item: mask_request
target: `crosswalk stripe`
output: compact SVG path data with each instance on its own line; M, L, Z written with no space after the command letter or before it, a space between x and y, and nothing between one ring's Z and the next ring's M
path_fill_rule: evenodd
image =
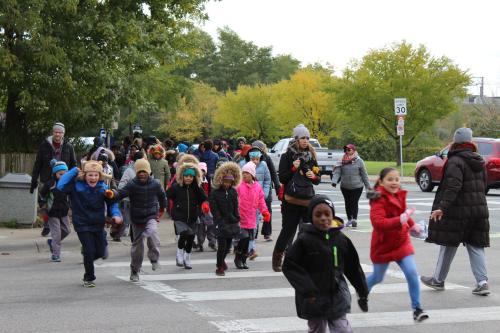
M95 266L97 268L111 268L126 267L130 267L130 261L122 262L106 262L105 261L98 263L96 261ZM191 262L192 265L202 265L209 264L216 265L216 258L213 259L192 259ZM271 262L272 258L271 256L260 256L256 258L255 262ZM165 266L176 266L176 260L166 260L164 261L160 261L160 265ZM216 252L213 252L215 257Z
M486 321L499 321L500 306L493 306L491 307L463 308L429 310L429 319L420 323L416 324L413 319L410 311L390 312L362 313L348 314L348 318L350 323L353 328L381 327L446 324L451 323L479 322ZM263 333L297 331L303 331L307 330L307 322L297 317L274 317L272 318L262 318L219 321L209 321L217 328L219 332L259 332Z
M294 297L295 293L294 288L278 288L256 289L230 290L207 291L191 292L184 292L164 284L160 284L150 281L141 281L140 286L145 289L158 294L174 302L190 302L213 301L235 300L254 299L262 299L290 297ZM408 293L408 288L407 283L389 283L387 284L380 284L375 286L369 294ZM446 285L447 290L456 289L466 289L466 287L455 285ZM351 294L355 294L355 290L352 286L348 286ZM421 285L423 290L430 290L432 289Z
M165 274L143 275L140 276L140 279L144 281L161 281L184 280L190 280L213 279L220 279L243 278L268 277L283 277L283 274L272 271L255 271L247 270L249 271L226 272L226 276L217 276L214 272L208 273L185 273ZM116 276L120 279L127 281L129 280L129 276Z

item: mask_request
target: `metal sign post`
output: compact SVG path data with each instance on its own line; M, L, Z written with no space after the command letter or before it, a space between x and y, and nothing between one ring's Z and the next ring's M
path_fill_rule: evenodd
M398 118L397 123L397 135L399 136L400 142L400 151L401 173L401 177L405 176L404 175L403 170L403 142L404 128L404 124L405 116L407 115L407 111L406 98L395 98L394 101L394 106L395 114Z

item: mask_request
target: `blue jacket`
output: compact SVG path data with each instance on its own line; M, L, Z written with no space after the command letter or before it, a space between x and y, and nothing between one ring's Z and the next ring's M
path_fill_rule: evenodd
M201 155L200 162L205 162L207 165L207 169L209 178L212 179L215 173L217 161L218 161L219 157L216 153L211 150L207 150Z
M256 179L261 186L263 190L264 193L264 197L267 198L269 194L271 186L271 175L268 167L266 162L261 160L261 162L256 167ZM239 162L240 168L244 168L242 167L247 163L246 159Z
M100 180L95 187L91 187L84 181L76 180L79 170L75 167L61 177L57 185L57 189L69 194L73 216L72 218L75 231L77 232L98 231L103 229L105 224L105 211L107 206L108 216L121 216L117 202L113 202L105 198L104 193L109 187Z

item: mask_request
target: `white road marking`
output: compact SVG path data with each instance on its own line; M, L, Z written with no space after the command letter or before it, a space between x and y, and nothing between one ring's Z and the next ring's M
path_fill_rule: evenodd
M290 287L286 288L249 289L237 290L199 291L201 292L183 292L167 285L155 282L147 281L142 281L140 286L147 290L158 294L174 302L190 302L213 301L236 300L272 298L294 297L295 293L294 289ZM370 294L408 293L408 287L407 283L385 283L374 286ZM446 290L465 289L469 289L466 287L447 283ZM355 289L351 286L349 287L351 294L355 294ZM431 289L421 284L422 290L433 290Z
M414 322L410 311L391 312L363 313L348 314L348 318L352 328L384 327L423 325L428 325L472 322L499 321L500 306L494 306L490 307L464 308L428 310L429 319L418 324ZM276 317L272 318L261 318L209 322L218 328L219 332L228 332L232 333L241 332L259 332L263 333L272 332L307 331L307 325L306 321L295 317Z
M109 268L126 267L130 267L130 261L116 262L110 262L97 262L94 264L96 268ZM201 265L212 264L215 268L216 260L215 258L213 259L194 259L190 261L194 265ZM255 259L256 262L271 262L273 257L269 256L260 256ZM176 266L176 260L166 260L164 261L160 261L160 266ZM149 266L149 262L147 265Z
M144 275L140 275L140 279L144 281L161 281L184 280L191 280L214 279L220 279L243 278L268 277L283 277L283 274L272 271L256 271L249 270L245 271L233 271L226 272L226 276L217 276L214 272L206 273L184 273L164 274ZM116 276L120 279L127 281L129 281L129 276Z

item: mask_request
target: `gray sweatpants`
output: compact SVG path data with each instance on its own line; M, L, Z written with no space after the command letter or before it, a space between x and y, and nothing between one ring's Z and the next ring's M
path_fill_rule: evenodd
M466 243L467 252L468 250L469 259L472 271L477 283L482 282L488 280L487 275L485 254L484 247L476 247ZM440 246L440 250L436 267L434 274L434 279L438 282L444 282L449 272L450 267L458 248L459 247L444 246Z
M143 225L139 225L133 224L131 226L133 233L134 241L133 239L131 250L131 264L130 266L133 272L140 272L142 265L144 254L144 239L147 239L148 252L147 254L150 261L153 262L157 262L159 258L160 252L159 254L160 241L157 229L158 222L154 219L150 219L147 223Z
M52 254L55 256L60 256L61 248L61 242L70 232L69 219L68 215L60 218L56 217L49 217L48 222L50 230L52 241Z
M335 320L320 319L318 320L308 320L309 333L352 333L353 331L345 315Z

